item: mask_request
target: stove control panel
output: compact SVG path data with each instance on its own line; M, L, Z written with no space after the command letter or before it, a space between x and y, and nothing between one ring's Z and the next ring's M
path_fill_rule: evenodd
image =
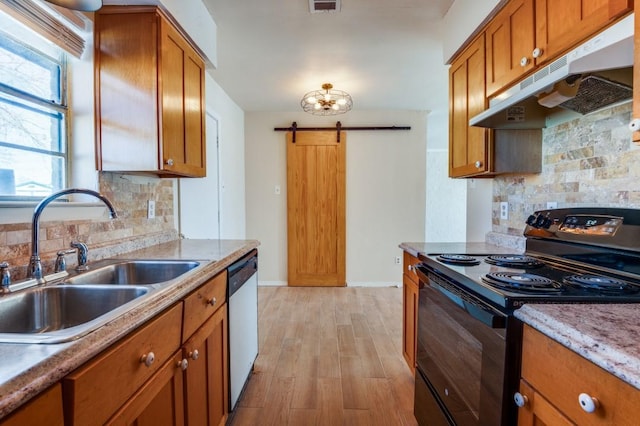
M575 215L567 215L559 226L557 231L578 234L583 234L603 236L614 236L621 226L623 222L623 218L610 216L582 215L577 214Z

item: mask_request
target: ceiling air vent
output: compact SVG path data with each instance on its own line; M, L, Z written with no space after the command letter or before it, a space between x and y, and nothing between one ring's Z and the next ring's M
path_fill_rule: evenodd
M309 0L310 13L329 12L336 12L340 11L341 4L341 0Z

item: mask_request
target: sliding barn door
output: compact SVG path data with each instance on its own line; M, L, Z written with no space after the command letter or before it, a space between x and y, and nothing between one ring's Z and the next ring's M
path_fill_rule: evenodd
M288 223L288 285L293 286L345 286L345 167L346 133L341 131L339 143L336 131L297 131L294 144L292 132L287 132L287 201Z

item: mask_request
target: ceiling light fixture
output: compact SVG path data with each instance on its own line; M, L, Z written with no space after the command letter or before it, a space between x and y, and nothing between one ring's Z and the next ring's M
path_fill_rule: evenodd
M102 0L44 0L55 5L69 9L75 10L79 11L92 12L96 11L102 7Z
M311 91L305 94L301 101L301 105L304 111L316 115L336 115L346 113L352 109L353 103L351 96L347 93L343 91L333 89L333 85L329 83L322 84L322 90Z

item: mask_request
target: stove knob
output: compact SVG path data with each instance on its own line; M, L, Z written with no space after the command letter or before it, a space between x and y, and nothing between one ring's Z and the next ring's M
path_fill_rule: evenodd
M527 224L531 226L535 226L536 216L532 214L527 218L526 223Z
M552 224L553 224L553 220L547 217L543 219L545 220L544 221L543 226L545 229L549 229Z
M546 221L546 219L544 216L540 215L536 219L534 227L540 228L543 227Z

